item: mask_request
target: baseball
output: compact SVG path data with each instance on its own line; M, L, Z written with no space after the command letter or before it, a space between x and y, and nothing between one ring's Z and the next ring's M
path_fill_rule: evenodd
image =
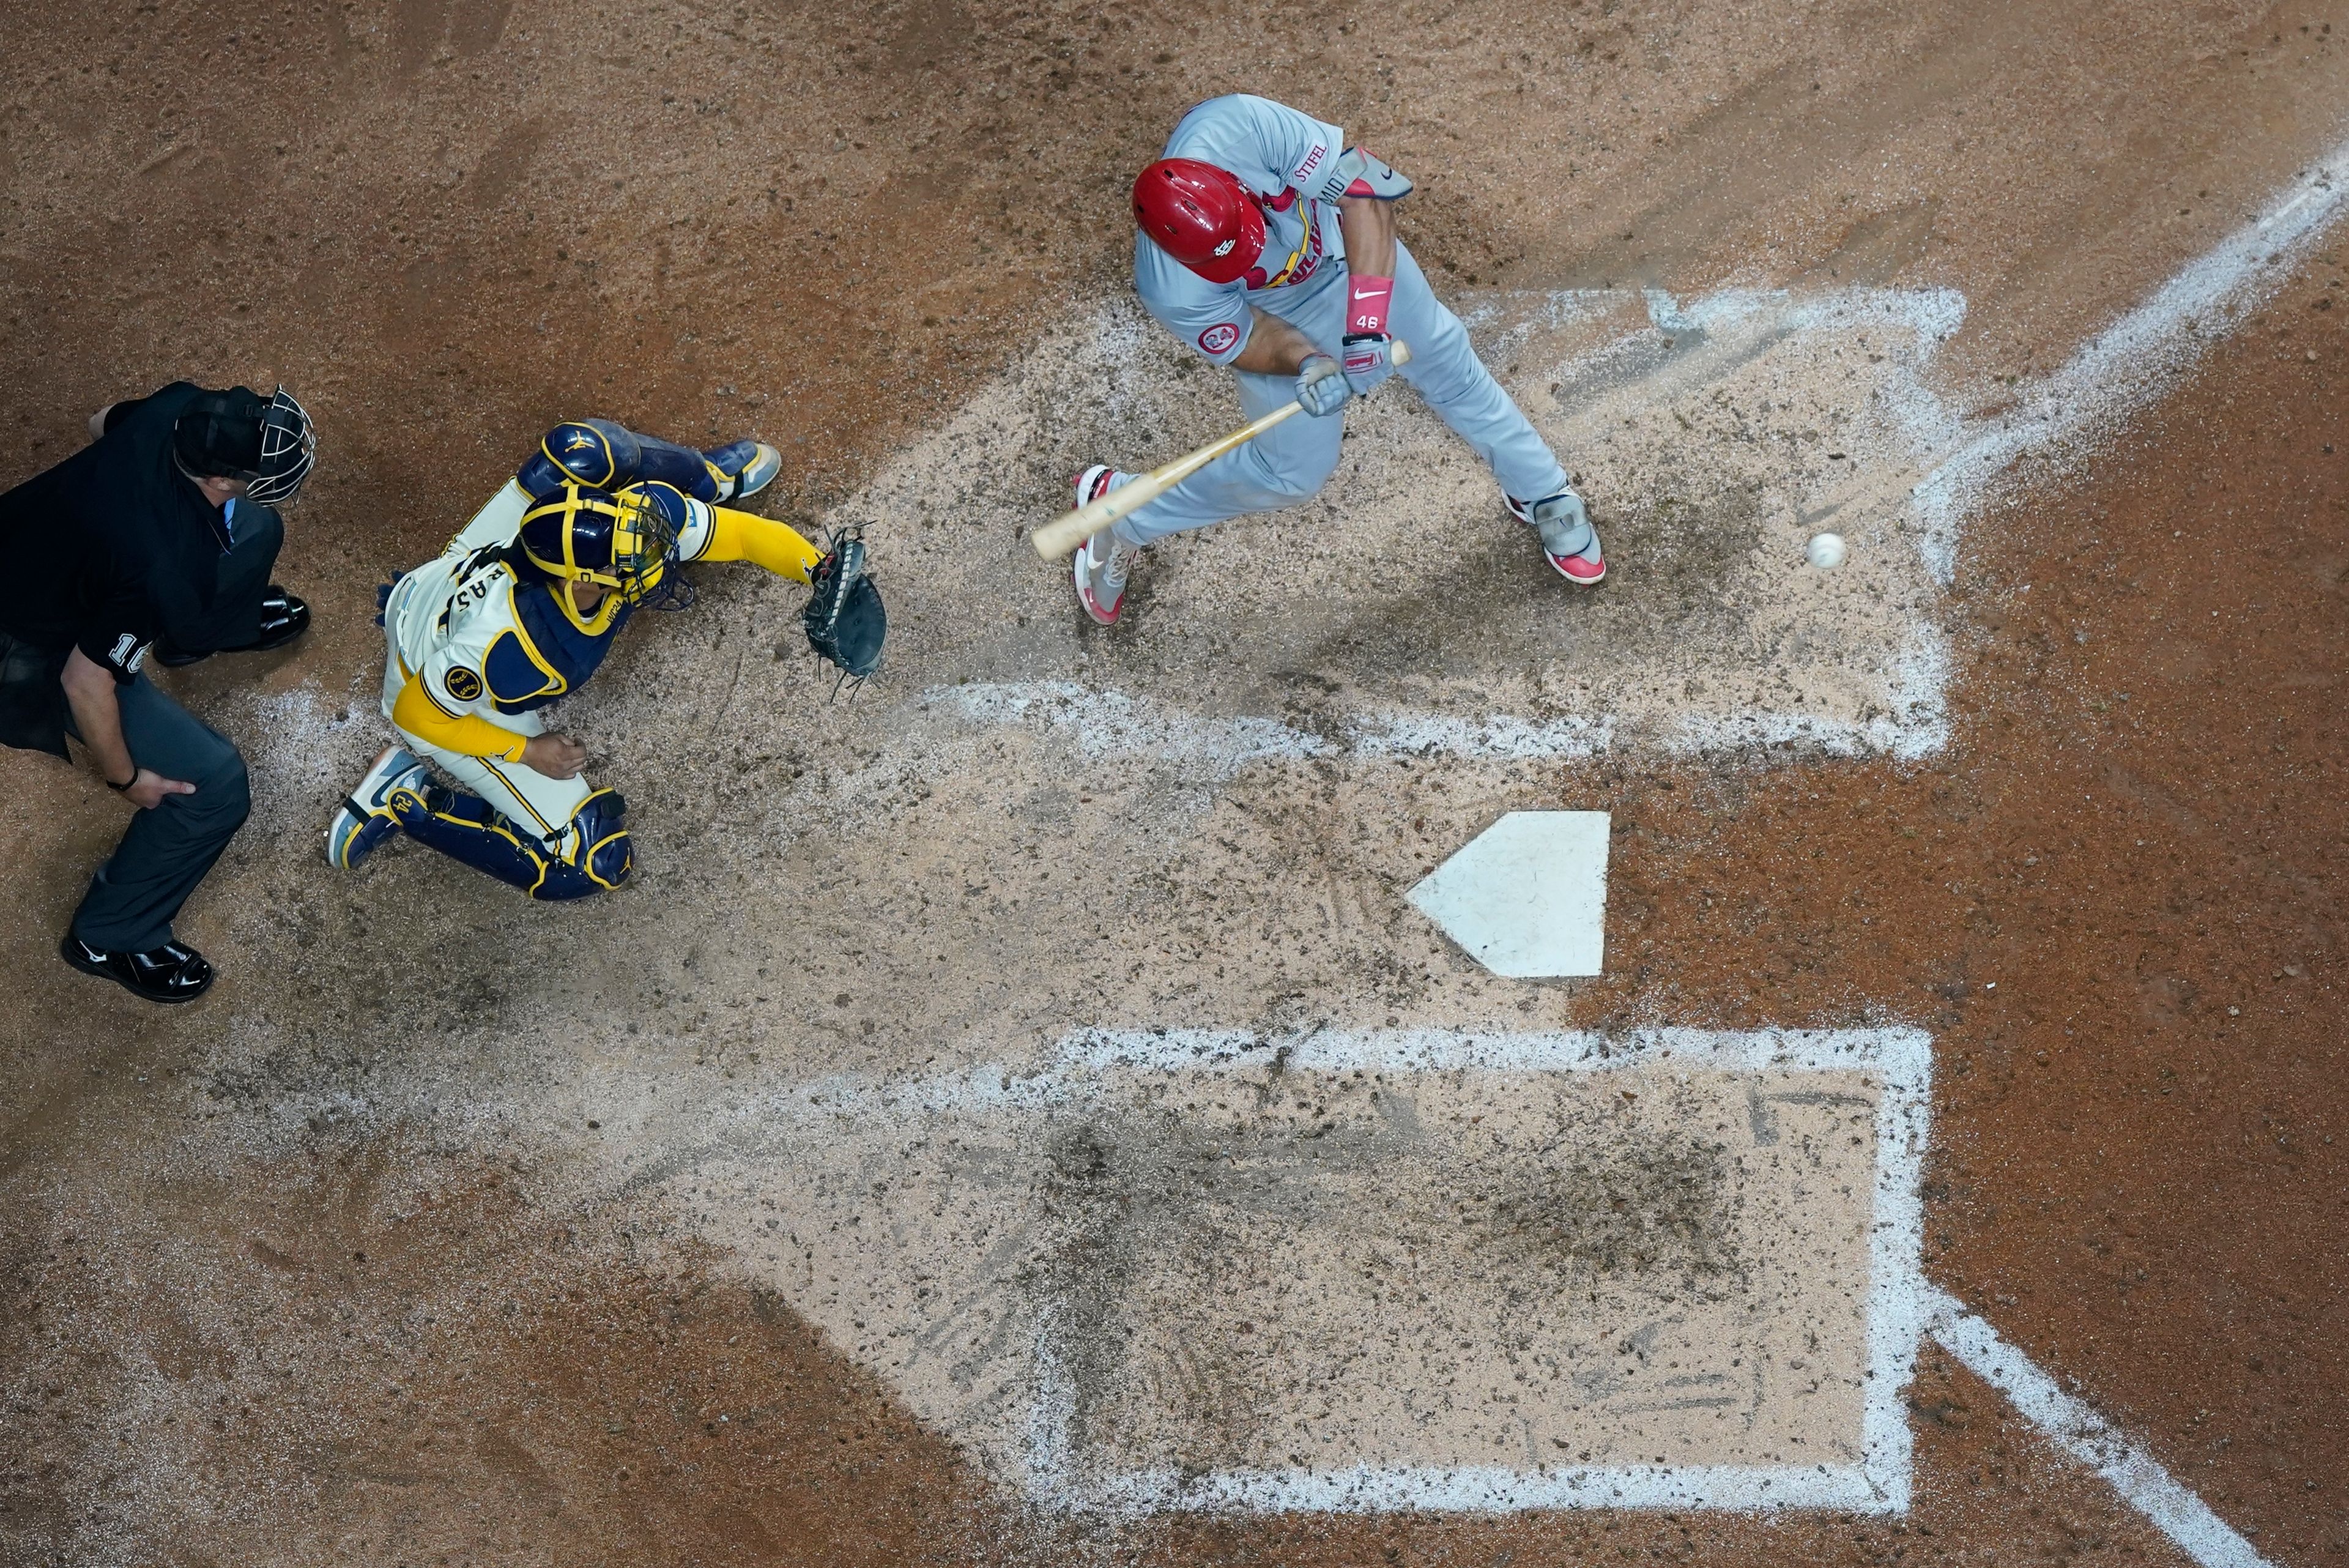
M1847 552L1845 542L1839 535L1828 531L1811 535L1806 548L1806 556L1811 565L1823 570L1833 569L1844 561Z

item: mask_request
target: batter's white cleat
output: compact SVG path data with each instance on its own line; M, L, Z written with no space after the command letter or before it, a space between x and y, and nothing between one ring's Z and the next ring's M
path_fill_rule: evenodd
M329 863L342 869L356 869L374 849L400 832L399 824L388 803L393 793L402 787L420 792L428 776L425 764L404 748L393 746L378 756L345 800L327 829L326 846Z
M1537 529L1546 556L1555 570L1571 583L1586 587L1598 586L1608 575L1600 545L1581 497L1570 488L1530 504L1505 496L1512 514Z
M1104 626L1115 623L1121 611L1129 571L1139 548L1118 540L1113 528L1105 528L1090 536L1071 557L1072 580L1081 604L1092 621ZM1081 507L1130 481L1133 476L1102 464L1088 467L1074 480L1075 503Z

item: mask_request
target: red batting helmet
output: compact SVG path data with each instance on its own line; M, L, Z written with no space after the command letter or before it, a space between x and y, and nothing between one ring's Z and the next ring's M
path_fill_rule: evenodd
M1153 162L1136 180L1133 192L1133 215L1140 229L1171 256L1207 281L1220 284L1238 280L1256 265L1265 248L1266 230L1263 215L1251 193L1228 171L1196 159L1173 158Z

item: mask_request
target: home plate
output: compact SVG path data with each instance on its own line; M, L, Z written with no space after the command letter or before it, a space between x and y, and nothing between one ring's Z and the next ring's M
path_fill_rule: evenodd
M1040 1068L985 1067L893 1084L843 1079L756 1099L711 1132L730 1155L694 1170L698 1219L841 1347L892 1381L913 1409L1040 1503L1089 1511L1657 1507L1904 1509L1909 1438L1899 1399L1921 1324L1917 1171L1926 1136L1929 1041L1899 1028L1842 1032L1571 1033L1092 1032L1066 1038Z
M1495 973L1514 978L1593 976L1602 972L1606 875L1610 818L1605 812L1517 811L1506 814L1409 891L1408 899L1458 944Z

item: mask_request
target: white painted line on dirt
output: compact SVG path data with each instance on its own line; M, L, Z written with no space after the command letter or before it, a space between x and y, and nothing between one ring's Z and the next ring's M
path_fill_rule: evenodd
M2021 1351L2003 1339L1990 1324L1944 1292L1930 1287L1930 1332L1963 1365L2003 1393L2020 1413L2046 1433L2063 1450L2096 1471L2133 1507L2203 1568L2269 1568L2269 1564L2245 1537L2220 1519L2196 1494L2175 1480L2158 1461L2082 1401L2066 1393Z
M2111 429L2168 391L2199 358L2205 347L2271 296L2293 265L2316 244L2349 198L2349 143L2344 143L2302 172L2254 219L2190 263L2140 305L2082 347L2069 361L2022 395L2022 408L1946 458L1915 492L1927 523L1927 561L1939 582L1951 581L1961 519L2021 457L2083 442Z
M1070 1376L1051 1355L1055 1335L1048 1314L1035 1336L1038 1397L1027 1427L1028 1486L1040 1500L1073 1511L1133 1516L1163 1511L1490 1511L1583 1508L1773 1510L1831 1508L1858 1512L1905 1512L1911 1499L1911 1437L1902 1399L1931 1290L1920 1272L1921 1229L1918 1186L1930 1116L1930 1043L1922 1030L1895 1027L1826 1032L1655 1029L1612 1036L1584 1033L1526 1034L1419 1030L1330 1032L1279 1044L1250 1032L1092 1030L1065 1038L1044 1071L1024 1075L984 1067L878 1092L888 1111L1061 1103L1106 1073L1231 1073L1260 1069L1274 1059L1292 1073L1592 1073L1667 1065L1694 1070L1868 1071L1879 1079L1860 1463L1760 1466L1350 1467L1185 1472L1135 1469L1105 1479L1081 1475L1076 1461ZM868 1114L885 1106L836 1086L824 1099Z
M1288 1069L1320 1072L1599 1072L1664 1064L1707 1070L1872 1071L1900 1098L1922 1110L1930 1074L1930 1035L1920 1029L1889 1026L1868 1029L1724 1031L1693 1028L1643 1028L1612 1034L1580 1031L1536 1033L1405 1028L1355 1032L1330 1030L1289 1039L1241 1029L1083 1030L1063 1037L1045 1062L1033 1067L984 1064L929 1077L884 1084L849 1075L821 1079L745 1101L745 1113L761 1117L787 1113L793 1102L892 1115L955 1109L1029 1108L1062 1103L1108 1071L1215 1073L1253 1070L1277 1059ZM1896 1127L1878 1123L1879 1137L1898 1134L1896 1179L1912 1176L1923 1152L1924 1124L1903 1120Z
M1602 972L1609 815L1588 811L1516 811L1501 816L1410 889L1405 897L1453 940L1495 974L1521 979L1594 976Z
M1226 777L1257 761L1302 759L1333 754L1337 749L1330 742L1266 717L1210 718L1117 691L1098 691L1072 681L974 682L925 691L916 701L921 707L971 722L1002 725L1033 723L1071 735L1089 757L1135 752L1207 763Z
M1263 1512L1359 1512L1380 1511L1491 1512L1580 1509L1754 1511L1826 1509L1864 1513L1900 1511L1865 1469L1847 1467L1662 1467L1564 1468L1536 1475L1498 1467L1433 1469L1360 1468L1330 1471L1226 1471L1186 1477L1166 1472L1133 1473L1071 1501L1085 1510L1129 1517L1164 1511Z
M1206 717L1145 696L1095 689L1072 681L975 682L928 689L916 700L921 708L975 724L1032 728L1070 737L1088 757L1136 753L1198 765L1226 778L1253 763L1334 756L1399 757L1428 755L1539 759L1593 756L1610 749L1616 727L1605 718L1530 720L1502 714L1476 716L1404 711L1347 715L1332 737L1309 732L1262 716ZM1881 749L1854 739L1853 751Z
M1608 715L1525 719L1504 713L1393 711L1339 716L1327 734L1308 734L1266 718L1212 718L1067 681L931 689L918 701L973 722L1073 730L1091 752L1131 751L1237 769L1254 762L1340 754L1572 760L1641 740L1680 755L1793 746L1834 755L1886 754L1914 761L1947 745L1948 654L1940 635L1927 628L1889 654L1889 711L1866 719L1767 706L1683 713L1662 728L1627 732ZM1952 579L1962 524L2023 459L2083 448L2168 390L2210 342L2263 301L2337 217L2349 195L2349 144L2302 171L2261 214L2194 260L2039 382L2019 389L2015 408L1990 426L1961 424L1920 379L1892 380L1869 394L1915 441L1930 471L1909 493L1912 535L1928 581L1945 587ZM1919 362L1963 320L1963 296L1949 290L1854 290L1800 299L1780 291L1732 290L1685 303L1659 289L1642 295L1650 322L1659 332L1697 335L1764 323L1770 334L1876 332L1897 321L1919 337ZM1492 344L1501 351L1561 320L1600 317L1619 295L1563 290L1513 327L1494 327ZM1579 366L1595 376L1625 354L1628 340L1602 348ZM1470 318L1499 318L1489 303Z

